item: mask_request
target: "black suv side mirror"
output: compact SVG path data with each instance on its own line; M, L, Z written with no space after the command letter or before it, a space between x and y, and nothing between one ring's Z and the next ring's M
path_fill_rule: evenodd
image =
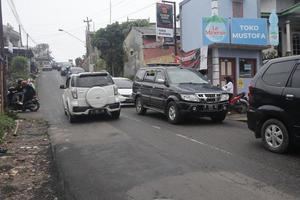
M65 85L60 85L60 89L66 89Z

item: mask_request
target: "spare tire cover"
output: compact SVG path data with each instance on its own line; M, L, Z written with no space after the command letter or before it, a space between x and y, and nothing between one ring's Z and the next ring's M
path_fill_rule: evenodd
M94 87L90 89L89 89L86 95L86 100L89 105L94 108L100 108L104 107L107 103L107 94L105 90L101 87Z

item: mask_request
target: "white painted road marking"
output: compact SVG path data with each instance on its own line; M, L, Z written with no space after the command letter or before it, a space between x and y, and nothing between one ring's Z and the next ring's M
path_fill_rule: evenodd
M151 126L156 129L161 130L161 127L157 126Z
M199 144L203 146L205 146L211 149L224 153L228 155L233 155L232 153L220 148L214 146L209 144L204 143L200 141L196 140L192 138L190 138L186 136L180 134L176 134L177 136L192 142Z

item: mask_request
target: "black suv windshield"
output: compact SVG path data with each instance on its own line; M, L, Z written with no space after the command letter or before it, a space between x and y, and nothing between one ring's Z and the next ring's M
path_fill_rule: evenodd
M133 84L131 80L123 79L113 79L115 83L118 87L120 89L131 89Z
M167 69L167 73L171 84L182 84L186 83L197 84L206 84L208 83L203 76L198 73L188 69L178 68L170 68L172 69Z
M96 75L98 76L92 75L94 76L85 76L77 77L75 80L75 87L89 87L87 88L98 86L105 86L112 85L114 84L112 78L110 76L106 75Z

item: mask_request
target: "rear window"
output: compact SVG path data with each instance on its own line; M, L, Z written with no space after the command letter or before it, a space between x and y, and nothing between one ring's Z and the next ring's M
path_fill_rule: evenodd
M76 74L84 72L84 69L76 68L78 69L72 69L71 67L70 71L72 74Z
M131 80L123 79L113 79L115 83L118 87L120 89L131 89L133 84Z
M290 75L295 65L295 61L289 61L285 62L282 62L271 64L264 74L263 77L264 82L268 84L269 85L279 87L285 87L289 78Z
M298 64L297 68L294 73L291 81L291 87L294 88L300 88L300 67Z
M91 88L89 87L104 86L113 85L114 83L111 77L112 76L106 75L96 75L98 76L92 75L94 76L88 76L76 77L74 83L73 87L86 87Z

